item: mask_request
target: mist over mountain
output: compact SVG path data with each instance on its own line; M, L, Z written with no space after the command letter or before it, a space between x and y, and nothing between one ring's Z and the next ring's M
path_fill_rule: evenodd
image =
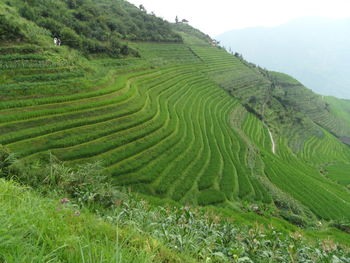
M270 70L280 71L291 75L299 80L307 87L320 94L336 96L342 98L350 98L350 18L342 19L318 18L300 18L283 25L275 27L257 27L238 30L233 30L222 34L216 37L223 46L230 48L234 52L241 53L246 59Z

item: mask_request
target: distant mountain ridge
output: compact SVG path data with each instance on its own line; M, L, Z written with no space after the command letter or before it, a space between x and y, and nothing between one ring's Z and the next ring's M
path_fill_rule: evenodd
M257 27L238 30L233 30L222 34L216 37L225 47L229 47L235 52L241 53L246 59L268 69L287 73L301 81L304 85L318 93L349 99L350 95L350 18L344 19L319 18L315 17L313 18L302 18L290 21L289 23L275 27Z

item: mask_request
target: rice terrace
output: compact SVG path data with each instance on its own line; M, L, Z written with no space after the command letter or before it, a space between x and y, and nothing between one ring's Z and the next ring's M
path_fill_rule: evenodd
M58 0L9 0L0 2L0 178L0 226L0 263L15 262L344 262L350 262L350 101L316 94L288 75L268 70L247 61L240 54L228 51L208 36L184 22L170 23L123 0Z

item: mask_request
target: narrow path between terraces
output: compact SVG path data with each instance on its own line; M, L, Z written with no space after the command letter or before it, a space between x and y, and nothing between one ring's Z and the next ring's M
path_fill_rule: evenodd
M272 144L272 151L274 155L276 152L276 146L271 132L269 128L267 127L271 140Z

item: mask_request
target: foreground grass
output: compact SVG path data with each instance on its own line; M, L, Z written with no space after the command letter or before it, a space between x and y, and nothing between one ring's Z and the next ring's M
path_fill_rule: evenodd
M75 205L64 205L57 199L43 198L31 190L19 186L15 183L0 179L0 262L4 263L39 262L144 262L191 262L185 258L172 252L153 239L144 237L132 229L120 228L108 223L85 209L79 210Z
M174 206L174 202L164 207L152 205L152 203L135 198L120 199L111 209L105 210L99 215L93 214L86 209L79 209L74 200L42 197L32 190L20 186L13 182L0 179L0 225L0 262L153 262L342 262L350 262L350 254L348 248L329 239L319 240L315 231L309 231L308 237L299 229L295 228L293 232L287 233L271 225L267 227L259 223L248 225L235 224L234 220L226 218L219 213L204 209ZM185 257L190 253L196 260ZM313 234L312 242L309 241Z

